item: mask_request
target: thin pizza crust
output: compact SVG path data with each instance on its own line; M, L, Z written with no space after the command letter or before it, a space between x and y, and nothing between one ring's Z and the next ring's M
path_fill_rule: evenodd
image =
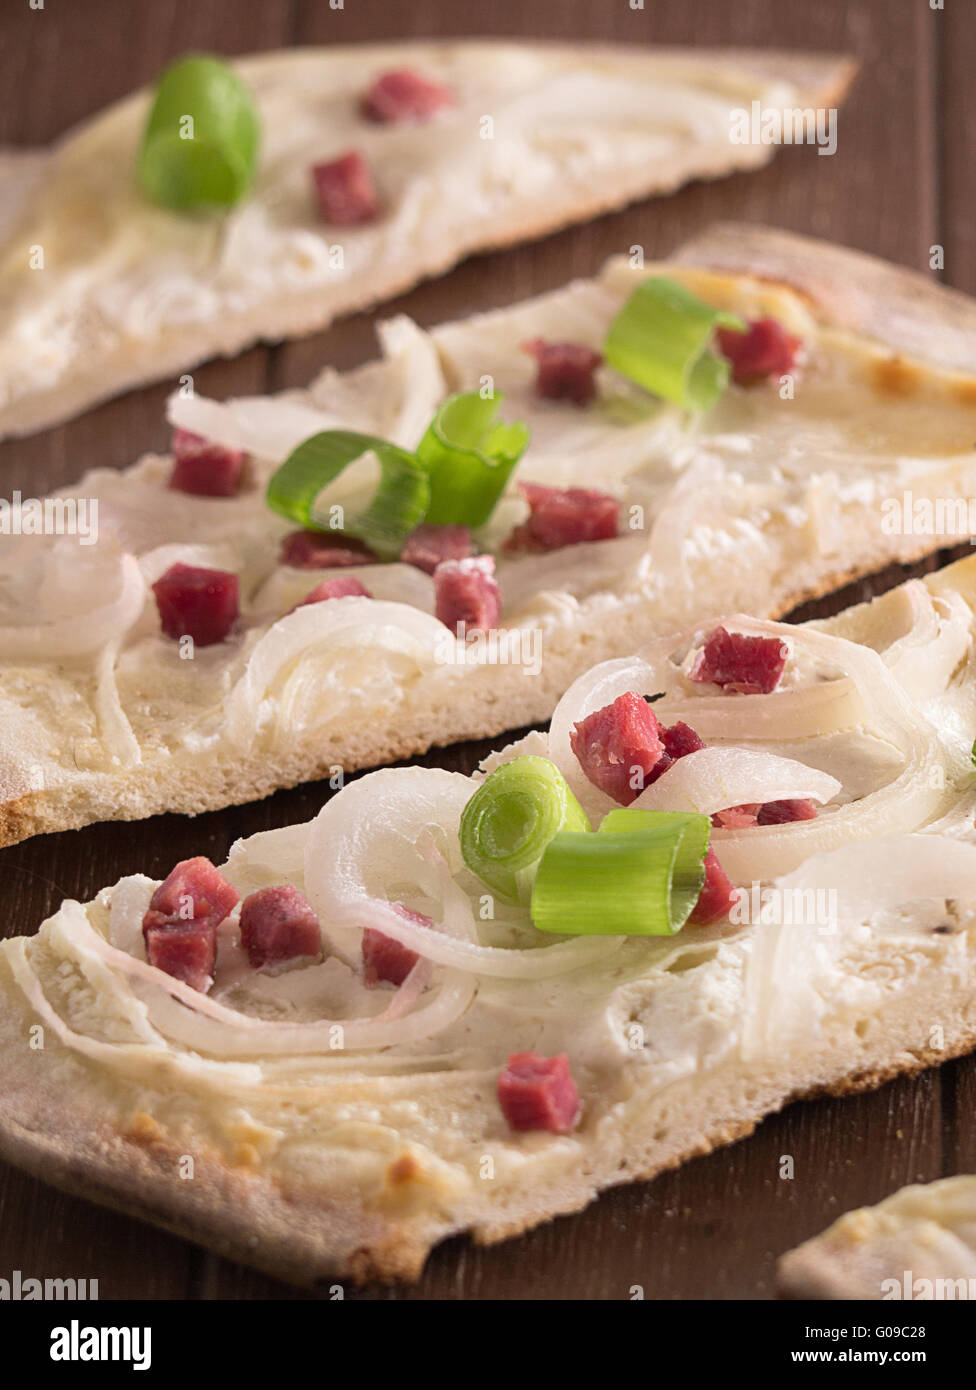
M976 1178L965 1175L902 1188L875 1206L849 1211L822 1233L780 1258L777 1269L778 1288L785 1297L811 1299L904 1300L971 1300L976 1298Z
M586 968L584 1006L571 994L571 1049L583 1104L582 1125L569 1136L508 1133L494 1097L498 1066L532 1027L544 1046L563 990L582 987L549 979L538 1022L487 1002L487 1025L471 1005L452 1036L461 1049L417 1057L394 1048L374 1058L343 1058L341 1074L320 1058L262 1059L259 1047L237 1064L172 1046L133 1050L124 1043L143 1016L128 1014L111 966L80 968L68 928L80 912L111 940L114 893L146 901L151 882L128 878L84 909L67 903L32 943L19 937L0 945L0 1040L6 1061L0 1105L0 1153L46 1181L152 1222L294 1283L415 1279L434 1243L465 1230L482 1244L506 1239L558 1214L579 1210L607 1187L653 1175L747 1134L768 1114L803 1096L860 1092L976 1047L976 904L954 901L950 933L939 926L948 904L902 905L886 923L853 916L826 957L828 974L805 973L810 924L770 958L757 927L692 929L661 944L671 964L622 982L597 964ZM972 680L976 561L971 560L810 628L857 641L902 662L906 633L939 614L931 647L896 668L928 692L918 706L944 725L939 757L951 771L946 804L958 803L952 834L973 845L975 812L956 726ZM298 877L306 827L288 827L237 843L225 869L240 890ZM606 1041L637 1021L644 1030L644 1052ZM108 1060L78 1053L78 1035L110 1044ZM957 651L962 622L970 649L961 666L945 655ZM900 842L881 840L875 860L888 863ZM58 1033L57 1017L75 1031L72 1039ZM866 862L869 842L857 847L857 864ZM140 906L125 930L138 932Z
M92 663L0 668L0 844L105 818L131 819L171 810L191 814L249 800L309 779L395 760L461 739L489 736L548 718L562 693L581 671L721 606L770 617L895 562L910 562L960 537L937 528L886 532L880 512L888 496L965 504L976 492L976 373L958 370L968 341L976 361L976 305L905 270L765 228L714 231L717 262L735 240L743 272L707 269L708 239L694 242L691 259L637 269L622 258L609 263L598 279L423 334L405 318L383 327L384 360L343 375L327 372L306 391L225 404L173 397L173 419L188 428L247 447L254 424L299 409L300 437L332 422L414 444L444 394L477 387L487 373L506 396L504 415L528 419L534 438L519 475L539 481L628 488L616 469L619 439L653 457L644 530L619 541L573 547L518 563L499 560L504 626L541 635L544 657L537 673L496 659L447 669L428 630L407 666L388 638L402 618L361 598L340 601L361 607L361 652L335 638L351 667L342 687L303 720L284 721L284 691L272 685L228 737L222 707L247 680L254 643L313 586L308 571L283 578L275 562L278 541L289 527L260 503L260 484L276 465L269 459L246 497L180 509L166 486L169 460L150 456L125 473L90 473L63 496L101 495L107 528L115 505L122 545L159 573L160 556L240 570L248 598L244 637L198 654L192 683L174 644L153 637L152 600L104 674L100 707ZM640 277L656 269L681 276L702 297L747 315L772 314L805 339L809 355L796 402L780 400L776 385L733 391L693 435L666 410L618 434L608 419L533 398L531 364L517 345L535 334L600 342L610 316ZM372 592L396 601L420 576L397 566L361 572ZM522 513L513 486L484 545L493 551ZM808 388L826 415L805 414L799 430L791 427ZM317 605L323 651L336 604ZM855 324L851 307L866 280L873 290ZM262 605L270 578L281 585L276 612ZM886 324L876 305L915 304ZM787 281L768 277L762 268L782 263ZM801 450L785 480L781 459ZM938 331L945 304L954 334ZM736 481L747 466L749 488Z
M264 121L264 155L254 195L215 231L211 224L148 208L131 186L131 171L148 104L146 92L126 99L67 135L49 155L41 201L30 201L24 165L0 164L0 187L9 208L26 202L19 226L0 253L0 296L7 301L10 328L0 356L0 437L47 427L129 387L177 374L215 355L231 355L260 340L275 341L320 329L341 314L371 306L447 269L473 252L511 245L688 182L763 165L774 155L775 145L732 142L729 132L732 109L799 110L835 106L843 99L857 66L845 57L750 51L636 50L632 47L466 41L293 50L241 59L234 65L255 93ZM308 168L358 145L375 164L386 211L375 227L327 228L313 214ZM379 72L411 66L456 88L458 110L427 126L374 128L356 116L358 96ZM30 248L46 247L44 282L27 266ZM86 270L86 234L98 241L98 260ZM334 245L344 250L342 268L328 258ZM490 140L481 133L486 117L495 122Z

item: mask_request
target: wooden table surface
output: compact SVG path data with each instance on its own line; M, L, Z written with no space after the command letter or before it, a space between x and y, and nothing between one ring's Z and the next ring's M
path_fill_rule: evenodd
M623 0L489 0L462 7L449 0L347 0L340 11L324 0L48 0L40 11L24 0L5 0L0 27L0 144L40 144L155 74L166 61L185 51L243 52L299 44L467 34L831 50L855 54L864 68L839 121L838 153L826 159L809 147L784 150L760 173L691 187L515 250L479 257L372 314L357 315L306 341L252 351L196 370L197 389L215 397L302 385L326 363L348 367L373 356L376 317L404 310L424 325L521 298L595 271L605 257L638 242L660 254L715 219L734 218L766 222L836 240L924 270L932 245L943 245L947 283L976 293L972 151L976 120L971 76L976 49L976 8L967 0L946 0L942 11L923 0L646 0L642 10ZM651 1298L760 1298L770 1296L774 1258L854 1205L876 1201L905 1182L935 1179L976 1166L976 1063L965 1059L860 1097L795 1104L744 1140L654 1181L610 1192L580 1215L560 1219L516 1241L485 1249L454 1239L435 1252L419 1285L406 1291L366 1290L360 1298L626 1298L635 1283ZM17 1268L36 1277L97 1276L102 1297L193 1298L296 1297L295 1291L161 1232L79 1201L0 1165L0 1277ZM203 852L219 862L240 835L312 817L328 793L323 785L309 785L249 806L189 819L173 816L46 836L0 852L0 925L9 935L31 930L67 896L85 899L123 874L142 871L162 877L177 858ZM40 494L95 465L122 466L168 439L163 410L169 382L117 399L58 429L0 446L0 493ZM420 761L470 771L489 743L437 752ZM783 1154L794 1157L794 1179L778 1177Z

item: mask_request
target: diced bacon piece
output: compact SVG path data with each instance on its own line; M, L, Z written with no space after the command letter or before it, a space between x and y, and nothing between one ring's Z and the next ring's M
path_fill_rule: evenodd
M787 645L778 638L731 633L720 625L708 635L690 674L692 681L711 682L743 694L770 693L776 688L784 671L789 652Z
M144 930L151 927L176 923L207 922L215 927L223 921L239 900L239 893L223 876L210 860L202 855L178 863L153 893L143 923Z
M311 171L320 215L324 223L339 226L357 225L373 220L378 213L379 203L371 169L363 154L357 150L351 150L339 158L314 164Z
M462 636L473 631L490 631L498 626L501 609L501 594L494 576L495 562L492 556L479 556L456 560L447 560L440 563L434 571L436 617L450 629Z
M239 609L239 578L233 573L178 563L172 566L152 585L163 631L169 637L179 639L189 635L197 646L207 646L221 641L226 637L237 618Z
M371 988L383 980L400 986L419 959L418 954L378 929L366 928L363 934L362 946L365 984ZM397 903L393 905L399 914L409 921L428 927L432 926L432 919Z
M754 827L757 823L757 817L761 807L760 803L745 803L714 812L711 818L712 825L718 828L734 830Z
M297 608L333 599L349 596L373 597L370 592L356 577L343 575L321 581L308 595L295 606Z
M709 848L704 862L705 868L705 880L697 902L688 919L690 923L697 925L707 925L727 915L735 899L735 889L721 865L713 849Z
M619 803L629 806L654 778L652 774L664 754L661 725L645 700L638 694L627 692L608 705L575 724L570 736L572 749L589 780Z
M505 544L505 550L549 551L577 543L611 539L617 536L619 525L619 500L597 490L573 487L565 490L524 481L518 487L530 506L530 518L515 529Z
M301 530L289 534L282 541L279 556L280 562L296 568L342 568L374 563L378 560L377 555L361 540L338 531L325 531Z
M816 818L818 809L811 799L786 799L764 803L758 810L758 824L763 825L788 823Z
M290 884L260 889L250 894L243 902L240 919L241 943L253 968L258 968L304 957L320 957L322 952L322 937L319 919L303 895Z
M216 927L209 923L178 923L149 927L144 933L148 961L152 965L202 993L208 992L213 982L216 958Z
M361 113L370 120L381 123L417 123L427 120L439 111L454 104L454 95L449 88L411 69L396 69L382 74L375 80L361 101Z
M695 731L683 721L677 721L674 725L662 727L660 735L666 752L671 760L675 760L705 747L704 743Z
M499 1075L497 1085L499 1104L510 1128L520 1132L541 1130L556 1133L567 1133L575 1126L580 1114L579 1092L571 1073L567 1054L562 1054L549 1058L533 1052L511 1054L506 1066Z
M534 391L538 397L548 399L568 399L580 407L589 404L596 396L595 370L602 364L602 354L583 345L563 342L551 343L539 338L523 343L522 348L536 359L538 367Z
M245 459L245 452L207 441L201 436L182 429L175 429L171 445L175 461L169 484L171 489L198 496L227 497L235 495L239 488Z
M717 335L720 351L732 364L732 379L738 384L750 384L772 376L780 376L792 369L801 344L800 339L788 333L778 321L769 318L750 321L745 332L729 328L720 328Z
M439 525L423 522L407 536L400 554L400 561L432 575L439 564L448 560L460 560L470 557L473 551L470 527L458 524Z
M212 984L216 955L216 928L238 902L239 894L207 858L200 856L178 863L153 894L142 925L149 964L205 993Z

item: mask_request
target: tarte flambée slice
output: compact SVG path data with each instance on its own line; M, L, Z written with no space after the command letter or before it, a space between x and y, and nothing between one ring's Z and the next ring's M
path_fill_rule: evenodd
M57 422L131 386L177 374L210 357L320 329L340 314L375 304L477 251L524 240L689 181L761 166L775 153L775 144L734 139L733 113L761 109L764 118L837 107L854 75L852 60L826 55L473 41L303 48L254 56L231 65L253 94L262 129L254 189L223 215L176 211L150 203L136 182L137 157L151 94L136 93L67 134L47 156L42 171L22 158L0 163L0 199L8 222L22 208L0 249L0 291L4 328L0 348L0 435L22 434ZM334 190L330 199L314 188L313 166ZM444 100L416 102L413 91L441 93ZM385 78L382 110L370 97Z
M880 1300L970 1301L976 1299L976 1177L965 1175L904 1187L876 1205L847 1212L825 1231L780 1258L776 1276L781 1294L796 1298Z
M836 248L760 228L718 229L659 267L612 260L597 279L425 334L403 317L380 328L385 358L348 374L325 373L308 391L220 402L177 393L170 403L176 458L149 456L122 473L96 469L48 505L68 510L46 522L39 500L0 510L2 526L56 530L74 508L77 534L5 535L0 550L0 843L100 820L215 809L300 782L547 719L570 682L588 667L724 608L772 617L845 581L969 535L976 484L976 304L909 273ZM477 527L425 523L384 563L356 537L304 533L268 507L264 492L288 453L319 431L353 430L414 450L449 397L466 391L479 408L496 389L503 419L526 424L530 442L489 518ZM695 314L731 314L757 331L719 330L740 375L708 410L666 402L596 360L619 313L655 281ZM365 458L327 490L344 516L372 476ZM474 640L452 641L459 616L480 630ZM97 544L81 533L97 500ZM398 452L412 488L417 466Z
M489 758L475 777L426 768L382 769L342 788L313 821L241 839L220 870L203 857L183 862L160 884L134 874L85 905L69 901L33 936L0 945L0 1040L5 1061L0 1103L0 1151L47 1180L149 1219L293 1281L416 1277L434 1243L461 1230L489 1243L583 1206L605 1187L649 1176L746 1133L792 1098L861 1090L976 1046L976 832L971 747L976 728L976 560L969 560L828 621L790 627L740 616L706 622L583 675L559 704L552 726Z

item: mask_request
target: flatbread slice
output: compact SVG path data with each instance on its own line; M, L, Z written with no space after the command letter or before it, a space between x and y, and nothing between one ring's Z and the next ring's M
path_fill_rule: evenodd
M879 1300L976 1300L976 1178L966 1175L902 1188L877 1205L848 1212L822 1233L780 1258L777 1275L781 1294L796 1298Z
M827 621L791 627L739 616L722 620L723 643L777 662L775 688L721 676L711 657L714 619L584 675L559 704L549 736L537 732L489 759L474 779L432 768L382 769L344 787L313 821L237 841L221 872L247 901L216 928L217 953L193 988L147 960L143 929L197 933L195 889L179 892L181 916L160 924L174 890L134 874L85 905L67 901L33 938L16 937L0 945L0 1153L48 1181L142 1217L289 1280L416 1278L432 1245L458 1231L492 1243L587 1204L601 1189L655 1173L749 1133L762 1118L799 1096L860 1091L976 1046L976 806L969 753L976 727L976 558ZM579 935L543 934L529 909L488 886L459 840L459 822L490 776L556 765L605 843L611 800L586 732L579 752L570 730L622 699L632 721L650 694L675 760L648 780L630 810L685 812L698 827L717 815L710 848L743 895L730 892L671 936L596 935L620 904L609 887ZM275 971L253 965L243 920L261 891L304 895L326 953ZM559 1074L560 1091L517 1111L500 1079L521 1054ZM216 873L200 860L182 873ZM620 766L636 751L625 735ZM218 882L200 912L227 890ZM690 729L706 747L689 751Z
M968 500L976 494L976 370L959 368L976 342L976 304L906 271L822 244L757 227L715 231L715 259L725 262L734 243L737 269L708 270L710 237L698 239L683 259L654 266L613 259L598 277L503 310L423 332L402 316L380 328L384 359L347 374L326 373L306 391L219 403L176 392L169 407L174 425L251 456L243 486L227 498L191 496L172 489L173 459L150 455L122 473L96 468L54 503L75 512L76 534L6 536L0 563L0 844L104 819L131 819L171 810L191 814L263 796L276 788L539 722L581 671L723 607L773 617L858 575L917 558L974 531ZM281 545L293 526L266 506L264 486L294 445L322 429L342 426L414 448L446 396L489 383L504 396L502 415L529 425L529 448L475 545L495 557L503 607L490 643L445 646L431 576L403 562L350 569L372 597L348 597L291 612L325 574L283 563ZM606 373L597 399L585 407L537 396L536 364L521 346L537 337L599 349L615 313L656 272L674 279L705 302L748 319L769 315L802 342L802 355L791 373L729 390L712 409L694 416ZM237 576L241 619L226 640L193 650L163 634L151 586L177 562ZM620 534L532 554L505 549L527 514L521 480L559 488L597 489L620 511ZM16 518L0 507L0 525L10 530ZM89 525L97 501L97 544Z
M284 51L244 58L233 65L255 96L264 132L256 185L248 198L221 218L174 212L151 205L137 189L133 169L151 98L144 91L122 101L65 136L47 158L43 182L25 179L26 161L0 163L0 188L7 217L22 203L22 215L0 249L0 296L5 326L0 352L0 437L47 427L131 386L175 375L210 357L320 329L340 314L370 306L447 269L470 253L531 238L689 181L761 166L774 155L774 144L733 140L732 111L782 113L835 107L845 94L856 67L849 58L776 52L683 50L474 40L444 43L373 44ZM310 168L352 150L360 150L371 166L380 204L379 216L360 225L325 225L315 209ZM405 67L452 90L457 105L424 122L377 124L363 118L358 103L378 75Z

